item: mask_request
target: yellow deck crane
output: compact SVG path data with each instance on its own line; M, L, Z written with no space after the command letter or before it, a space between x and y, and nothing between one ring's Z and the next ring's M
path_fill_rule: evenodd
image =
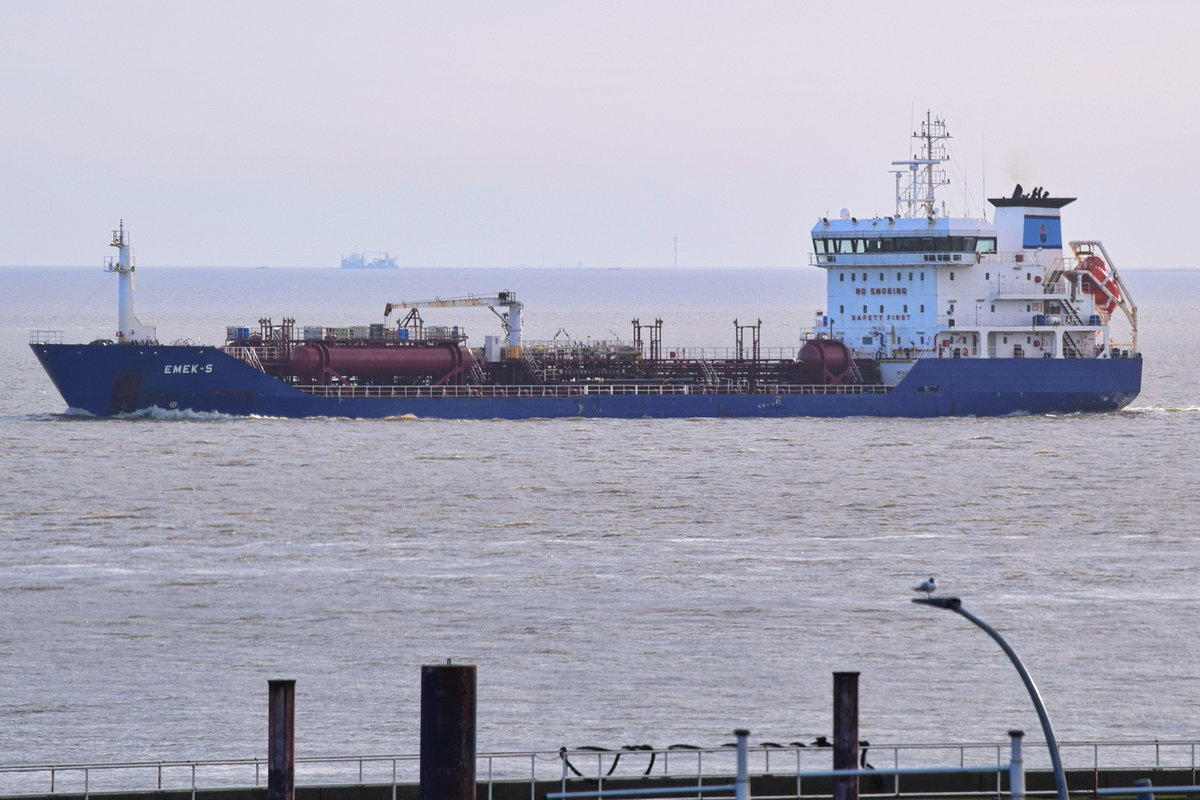
M521 354L523 304L518 301L514 292L504 291L492 296L480 296L472 295L450 298L441 298L423 301L402 301L385 304L384 316L388 317L393 309L405 309L451 307L485 307L492 311L500 320L506 335L509 358L518 358ZM502 313L497 308L505 308L506 312Z

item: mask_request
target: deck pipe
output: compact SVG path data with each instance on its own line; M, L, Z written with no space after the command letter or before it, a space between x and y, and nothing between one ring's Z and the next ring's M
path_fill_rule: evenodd
M267 800L294 800L295 768L294 735L294 700L295 680L287 679L269 680L268 763Z
M858 702L858 684L859 672L834 672L833 680L833 769L855 770L859 768ZM858 776L842 776L834 779L833 792L834 800L859 800Z
M454 666L448 665L422 666L421 697L420 767L420 800L476 800L476 671L475 666Z

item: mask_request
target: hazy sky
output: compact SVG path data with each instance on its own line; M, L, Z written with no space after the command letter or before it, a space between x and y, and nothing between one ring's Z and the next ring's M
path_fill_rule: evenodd
M847 205L860 217L891 212L894 192L889 161L907 156L915 120L932 108L951 128L954 186L942 193L957 213L981 214L984 195L1008 195L1016 181L1080 199L1067 209L1067 238L1102 238L1121 267L1190 267L1194 256L1161 230L1196 209L1200 3L1091 0L972 2L598 1L594 2L301 0L0 0L0 142L3 162L0 265L99 265L118 218L131 229L140 265L337 265L341 253L388 249L403 265L671 266L676 235L680 266L785 266L806 264L813 220Z

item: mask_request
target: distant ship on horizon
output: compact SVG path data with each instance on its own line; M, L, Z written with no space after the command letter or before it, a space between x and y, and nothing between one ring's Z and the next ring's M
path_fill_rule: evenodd
M390 256L387 251L366 251L362 252L352 253L341 258L341 269L398 269L396 258Z

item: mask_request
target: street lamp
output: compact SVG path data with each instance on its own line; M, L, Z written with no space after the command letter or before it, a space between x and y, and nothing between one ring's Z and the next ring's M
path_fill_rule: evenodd
M1028 691L1039 717L1051 759L1057 791L1058 800L1069 800L1066 781L1057 744L1046 709L1036 685L1015 652L996 630L979 618L963 608L961 599L957 597L925 597L914 598L912 602L953 611L964 617L984 631L995 640L1007 655L1017 670Z

